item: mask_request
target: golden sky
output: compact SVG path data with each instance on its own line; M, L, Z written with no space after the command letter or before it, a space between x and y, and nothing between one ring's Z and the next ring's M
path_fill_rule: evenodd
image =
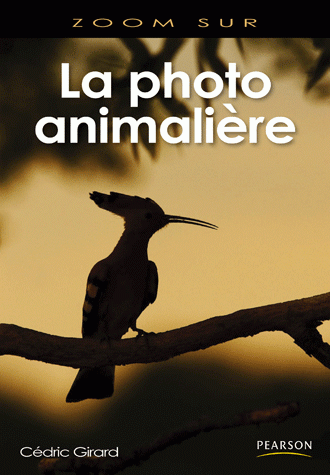
M152 197L168 214L180 214L218 224L218 231L181 224L165 227L150 240L149 256L157 264L160 280L157 301L140 316L139 325L150 331L166 331L217 315L226 314L240 309L311 296L329 291L330 169L328 146L329 104L313 100L304 93L302 81L291 77L282 79L270 76L273 86L271 93L262 100L242 98L231 100L221 96L212 104L219 120L229 114L223 106L223 102L234 104L240 118L285 116L293 120L297 128L293 141L286 145L275 145L266 138L263 127L258 144L227 145L218 141L213 145L183 145L179 147L163 143L158 161L153 163L145 152L139 165L134 165L135 179L118 180L99 171L89 175L66 175L43 156L29 169L28 178L22 184L2 192L2 213L5 218L6 232L1 252L1 274L0 299L2 303L2 322L11 323L58 335L80 337L81 313L87 276L93 264L110 253L120 236L123 228L121 219L98 208L89 198L89 192L95 190L106 193L115 191ZM317 362L308 357L285 335L272 333L227 343L200 353L200 357L218 358L251 372L314 375L318 378L329 378L328 372ZM27 361L17 357L5 356L1 359L2 387L18 397L35 397L39 405L46 405L49 415L68 414L65 397L77 370ZM143 368L117 368L117 387L137 376ZM189 58L192 53L190 45L174 63L180 69L194 75ZM245 72L267 67L262 57L240 65ZM330 326L325 324L322 334L330 340ZM81 405L70 406L70 413L80 413ZM194 97L189 104L199 104Z

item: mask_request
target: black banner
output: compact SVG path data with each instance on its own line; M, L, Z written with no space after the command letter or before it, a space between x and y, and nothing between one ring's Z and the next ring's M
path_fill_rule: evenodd
M133 6L122 9L113 9L109 8L95 9L95 14L90 11L86 14L78 8L71 12L61 12L24 16L4 16L0 19L1 37L10 37L316 37L327 37L329 28L326 17L319 9L297 14L291 8L289 12L274 11L268 7L266 13L254 8L242 10L235 8L231 10L196 8L188 13L183 13L182 8L178 10L169 8L158 13L145 13Z

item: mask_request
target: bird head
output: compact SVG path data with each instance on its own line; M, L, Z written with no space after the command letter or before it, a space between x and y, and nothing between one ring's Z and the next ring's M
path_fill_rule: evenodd
M149 198L143 198L136 196L127 195L115 192L110 192L110 194L106 194L95 192L90 193L90 198L101 208L109 211L125 219L125 229L139 233L145 233L151 236L157 231L170 223L184 223L193 224L210 228L217 229L217 226L205 221L174 215L167 215L156 202Z

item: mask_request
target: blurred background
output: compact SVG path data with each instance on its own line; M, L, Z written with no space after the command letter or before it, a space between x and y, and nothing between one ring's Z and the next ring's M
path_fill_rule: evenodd
M0 168L1 192L0 229L2 323L12 323L52 334L81 337L81 314L87 276L94 263L110 253L124 230L122 220L96 207L89 197L90 191L115 191L153 198L168 214L180 214L218 224L219 231L181 225L169 226L150 239L149 256L158 267L160 281L157 301L140 316L139 325L147 331L161 332L238 310L316 295L329 291L330 167L328 156L329 98L328 39L140 39L8 39L0 40ZM241 339L163 363L117 367L114 396L110 400L65 404L65 398L77 371L73 369L2 355L0 399L1 455L6 474L36 473L37 459L24 459L18 454L22 446L111 448L118 445L123 454L167 431L204 415L222 419L244 411L273 406L280 401L300 400L302 414L284 424L242 428L205 434L156 455L142 466L125 471L129 474L219 474L221 468L232 473L274 473L292 466L296 473L322 473L330 468L326 453L329 412L329 371L300 350L286 334L266 333L251 338ZM160 98L143 102L137 112L129 108L129 90L125 81L130 71L150 70L161 76L163 61L173 61L173 70L187 71L192 79L203 70L213 70L222 75L228 62L236 62L242 75L255 70L265 72L272 80L272 90L264 99L254 100L242 96L228 101L227 90L211 103L216 122L229 115L222 103L231 102L245 123L252 116L265 116L265 122L276 116L286 116L295 123L297 131L289 145L271 144L260 127L258 144L228 145L216 139L214 144L169 145L161 141L156 146L147 144L142 133L140 146L134 148L127 140L121 144L88 144L83 134L79 144L42 145L35 137L34 126L42 116L89 116L99 118L99 107L106 105L114 116L149 115L160 121L167 115L186 116L193 108L206 106L197 95L182 101L178 83L176 98L165 101ZM60 99L60 64L70 62L73 89L80 89L81 79L89 70L112 71L117 84L112 100L93 100L83 95L79 100ZM315 440L314 459L270 457L256 460L256 444L258 440ZM324 339L330 341L330 324L324 323L320 329Z

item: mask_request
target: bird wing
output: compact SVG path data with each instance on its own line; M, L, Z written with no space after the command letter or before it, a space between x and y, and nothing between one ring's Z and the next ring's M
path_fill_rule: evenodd
M158 273L157 268L154 262L152 261L148 261L148 270L146 288L145 296L143 304L143 310L150 304L152 304L155 300L157 296L158 286Z
M100 271L98 265L95 265L88 278L84 303L83 308L83 316L82 333L83 337L92 337L98 331L101 317L100 306L100 301L104 295L105 289L109 284L107 278L101 279L99 277L104 275ZM156 264L152 261L148 261L147 277L144 297L143 299L140 313L150 304L154 302L157 296L158 284L158 274Z
M89 276L87 283L85 298L83 306L83 314L82 333L83 337L89 337L93 336L96 332L98 328L100 316L99 313L99 302L104 286L104 282L96 277Z

